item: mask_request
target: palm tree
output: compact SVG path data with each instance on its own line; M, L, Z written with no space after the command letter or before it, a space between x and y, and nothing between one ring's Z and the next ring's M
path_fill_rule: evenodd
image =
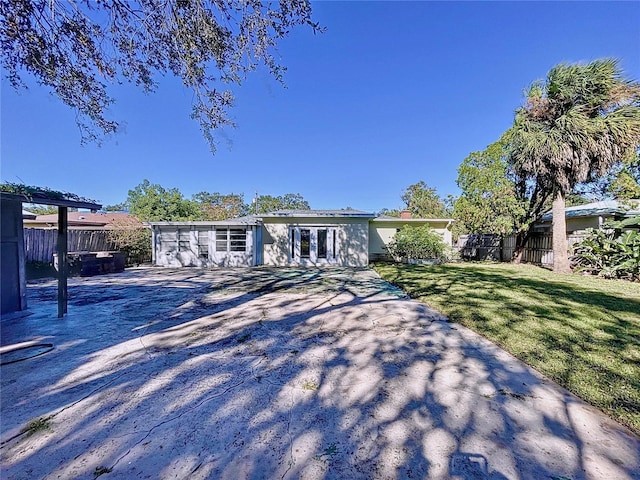
M577 184L591 182L603 176L617 163L634 154L640 146L640 83L624 78L616 60L610 59L600 59L587 64L560 64L550 70L546 80L534 83L528 92L525 105L517 110L513 130L511 161L516 172L529 179L552 196L554 272L570 273L567 251L565 208L565 198Z

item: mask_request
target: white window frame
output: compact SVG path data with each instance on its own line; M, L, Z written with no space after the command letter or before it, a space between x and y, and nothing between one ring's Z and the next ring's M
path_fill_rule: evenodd
M248 229L245 227L235 227L232 226L224 228L216 228L214 231L215 242L214 249L216 253L233 253L237 254L242 253L246 253L249 243L247 239L248 235ZM236 249L232 249L232 242L244 242L244 247L242 250ZM244 235L240 238L236 232L234 239L232 232L234 231L242 231ZM221 242L225 242L225 249L223 250L219 248ZM224 233L224 240L222 237L221 233Z

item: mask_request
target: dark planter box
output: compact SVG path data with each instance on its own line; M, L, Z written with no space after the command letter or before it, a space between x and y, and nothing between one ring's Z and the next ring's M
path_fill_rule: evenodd
M124 252L70 252L67 254L68 272L68 276L91 276L112 273L124 272L126 256ZM58 271L58 259L57 254L54 254L54 266Z

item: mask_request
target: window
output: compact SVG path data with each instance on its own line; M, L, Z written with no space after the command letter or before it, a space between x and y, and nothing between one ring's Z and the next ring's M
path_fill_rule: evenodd
M199 257L204 259L208 259L209 237L209 232L200 230L198 233L198 249Z
M295 230L292 229L291 232L291 259L294 259L295 257Z
M300 258L310 258L310 229L300 229Z
M177 231L161 231L158 237L159 250L164 251L164 250L169 251L177 249Z
M215 249L216 252L227 252L227 238L228 230L224 229L225 230L216 230L215 232L216 236Z
M230 251L235 252L242 252L246 251L246 229L229 229L230 237Z
M334 260L337 256L336 245L336 232L337 231L333 230L333 248L332 252Z
M182 229L178 230L178 250L182 252L182 251L186 251L185 252L190 250L190 231L188 230L187 230Z
M319 229L317 232L318 241L317 248L317 257L323 259L327 258L327 229Z
M246 252L246 229L225 229L223 230L216 230L215 236L216 236L215 248L216 252Z

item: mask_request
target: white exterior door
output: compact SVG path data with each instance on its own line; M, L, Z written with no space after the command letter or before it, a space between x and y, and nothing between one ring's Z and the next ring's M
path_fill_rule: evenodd
M296 226L289 229L289 260L291 264L299 264L303 265L310 264L314 265L319 264L331 264L336 263L338 246L337 241L337 229L334 227L322 226Z

